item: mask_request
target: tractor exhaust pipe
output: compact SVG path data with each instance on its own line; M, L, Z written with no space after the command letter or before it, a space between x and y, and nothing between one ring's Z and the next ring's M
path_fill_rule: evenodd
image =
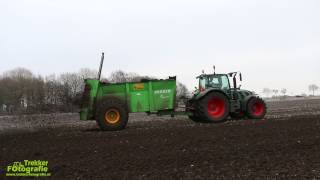
M101 79L101 75L104 61L104 52L102 52L101 60L100 65L98 76L98 80L100 81Z

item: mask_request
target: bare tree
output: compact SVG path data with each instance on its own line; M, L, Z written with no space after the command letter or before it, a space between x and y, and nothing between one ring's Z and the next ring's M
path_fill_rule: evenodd
M97 78L98 74L98 71L92 69L86 68L81 68L78 73L81 78L84 79L93 79Z
M268 98L269 96L272 92L272 90L268 88L264 88L263 90L263 94L265 94Z
M54 112L61 111L65 110L64 105L65 107L64 102L66 102L65 98L70 98L64 96L65 94L65 87L62 83L57 80L55 74L54 74L47 76L45 79L45 89L44 87L45 95L45 111L48 112Z
M142 76L136 73L127 73L123 71L119 70L111 73L110 77L108 78L107 82L115 83L132 82L138 82L145 79L152 80L150 79L155 79L155 78L147 76ZM105 79L104 81L106 81Z
M274 89L272 91L274 94L276 98L277 96L277 95L279 91L280 90Z
M29 82L29 87L28 85L25 94L26 95L24 99L26 105L26 109L28 113L41 112L43 111L43 108L45 104L45 83L42 77L40 76L32 78Z
M1 87L3 95L2 100L3 98L3 102L10 112L14 111L18 112L19 111L25 111L28 104L27 105L28 95L28 91L33 88L32 86L32 82L34 77L32 73L28 70L24 68L17 68L3 73L3 75L1 81Z
M8 77L2 77L2 78L0 82L0 89L1 93L0 95L3 102L3 105L7 107L6 110L8 113L12 110L19 104L20 100L17 96L20 96L21 92L18 92L15 90L17 87L16 83L12 78Z
M142 77L136 73L126 73L125 76L126 81L129 82L137 82L141 81L142 78L143 80L143 77Z
M0 105L1 111L5 111L7 109L5 109L7 105L5 104L8 104L8 95L7 88L5 86L5 82L4 80L5 78L1 76L0 81Z
M126 73L124 71L118 70L119 71L112 72L109 78L109 81L112 83L121 83L126 82Z
M286 94L287 90L288 89L285 88L281 89L281 93L283 94L284 97Z
M81 80L79 87L79 90L81 91L77 91L77 101L81 102L80 101L82 95L81 94L81 93L84 88L85 85L84 80L87 79L96 79L98 76L98 71L92 69L86 68L81 68L78 73L77 73Z
M77 93L82 91L82 87L83 81L82 77L81 77L76 73L64 73L60 75L59 79L62 84L68 89L71 91L69 93L71 97L77 96L76 95Z
M76 106L75 101L81 96L79 96L83 90L83 83L84 83L82 78L79 74L75 73L64 73L60 75L59 80L62 85L61 90L63 104L65 105L69 112L70 111L74 111L76 110Z
M188 94L188 90L186 86L183 84L179 82L177 82L177 99L181 99L186 98Z
M31 71L30 70L23 68L19 67L12 70L8 71L7 71L3 73L3 77L9 77L15 79L29 79L33 78L33 75Z
M312 91L314 97L314 92L318 90L320 88L317 86L318 85L312 84L308 86L309 91Z
M34 76L29 70L22 68L17 68L6 72L0 77L0 109L4 109L9 112L18 113L22 112L23 113L30 112L28 113L43 112L56 112L57 110L68 111L72 111L76 110L73 102L75 98L83 89L83 78L91 76L91 77L95 74L93 70L83 69L78 72L80 73L67 73L61 74L57 79L55 75L47 76L45 79L40 76Z
M3 98L4 93L2 87L1 89L2 85L2 76L0 76L0 112L2 112L5 105L4 104L4 96Z

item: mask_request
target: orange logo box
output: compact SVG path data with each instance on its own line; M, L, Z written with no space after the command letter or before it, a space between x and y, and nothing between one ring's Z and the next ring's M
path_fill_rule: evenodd
M144 88L144 83L136 83L138 84L134 84L133 89L136 90L143 90Z

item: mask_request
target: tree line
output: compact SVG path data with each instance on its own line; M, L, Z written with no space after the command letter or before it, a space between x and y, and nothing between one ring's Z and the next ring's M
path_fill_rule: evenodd
M262 93L266 95L266 97L270 97L270 95L273 97L277 97L278 95L282 95L282 97L285 97L287 92L287 89L286 88L282 88L280 91L277 89L264 88L262 91ZM309 92L312 92L312 96L314 96L316 91L317 92L320 88L315 84L310 84L308 87ZM306 94L302 94L303 96L307 96Z
M98 73L97 71L86 68L81 69L77 72L72 73L52 74L47 76L35 75L30 70L23 68L17 68L5 72L0 75L0 113L5 114L43 113L75 112L79 111L79 106L81 102L82 92L84 88L84 79L89 78L96 78ZM129 73L119 70L111 73L108 78L102 78L102 81L111 83L130 82L137 82L143 79L155 79L154 77L142 76L136 73ZM177 95L178 99L187 96L188 91L185 85L177 81Z

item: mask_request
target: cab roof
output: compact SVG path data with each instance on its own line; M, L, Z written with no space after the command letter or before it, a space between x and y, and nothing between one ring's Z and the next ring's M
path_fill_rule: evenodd
M229 74L202 74L196 77L197 79L202 77L211 76L226 76Z

